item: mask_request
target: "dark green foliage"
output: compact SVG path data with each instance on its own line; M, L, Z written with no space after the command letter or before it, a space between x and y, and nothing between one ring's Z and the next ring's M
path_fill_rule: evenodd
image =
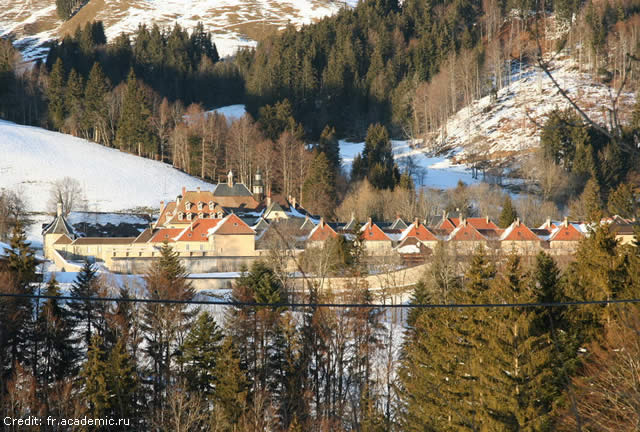
M330 218L335 210L337 202L335 172L330 165L330 163L325 153L317 153L311 166L302 188L302 200L301 204L309 211L316 215L320 215L326 218Z
M121 149L130 152L140 155L152 155L156 153L155 137L152 132L150 121L151 111L143 90L135 75L132 68L127 81L127 86L119 121L116 139Z
M504 200L501 213L499 218L498 225L502 228L506 228L512 224L518 217L517 212L513 206L510 196L507 193Z
M232 338L226 337L220 347L216 360L217 370L223 372L216 383L215 398L215 403L218 409L221 410L226 426L223 431L233 431L238 423L240 418L245 414L248 382L244 372L241 367L239 358L234 351Z
M50 121L52 126L57 129L62 127L66 115L65 94L65 70L61 59L58 59L53 67L49 76L49 80L47 88L47 97L49 101L48 108Z
M638 200L637 194L635 192L633 186L627 183L622 183L609 195L607 207L610 214L620 216L624 218L634 218L637 216Z
M39 348L37 358L38 363L37 368L39 381L45 389L50 385L70 375L76 370L74 366L77 360L77 351L73 344L73 323L70 312L62 303L54 298L45 300L41 306L37 317L35 337ZM57 282L53 276L47 285L44 295L56 297L60 296L60 290Z
M222 370L218 369L216 364L223 338L222 332L211 315L207 312L203 312L198 317L191 328L181 347L178 361L183 369L189 391L196 392L209 400L214 396L217 382L225 378L221 375Z
M379 189L393 189L400 179L400 174L398 169L394 162L391 143L388 133L385 127L379 124L369 126L364 148L361 158L354 159L351 177L355 181L367 178L372 185Z
M333 170L335 175L340 174L341 163L340 150L335 128L326 125L321 134L316 148L320 153L324 153L330 164Z
M412 90L410 83L414 80L427 80L437 73L441 63L447 56L464 46L470 47L479 39L474 22L481 11L481 3L477 1L444 2L438 0L429 2L417 1L404 1L400 7L396 1L362 1L354 9L344 8L334 16L296 32L292 25L281 33L261 42L255 51L245 51L239 54L238 64L246 80L249 112L257 113L259 107L285 99L290 100L296 117L311 136L318 137L327 124L333 125L340 135L363 136L369 124L379 122L390 128L394 135L399 134L404 121L409 118L406 101Z
M293 116L292 108L289 101L286 99L273 105L268 105L260 108L259 117L259 122L262 130L265 136L275 142L283 132L287 131L297 138L301 140L303 133L302 127L297 124Z
M71 288L70 293L71 297L79 297L78 300L69 300L69 308L75 329L79 333L78 338L85 350L90 346L92 337L96 335L102 338L105 333L105 317L106 309L104 303L91 301L85 298L99 297L101 288L95 267L86 260L82 269L78 274Z

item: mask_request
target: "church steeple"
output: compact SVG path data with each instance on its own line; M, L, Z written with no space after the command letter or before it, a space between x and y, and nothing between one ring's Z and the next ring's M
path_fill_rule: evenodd
M254 177L254 180L252 190L253 195L255 200L259 202L262 201L264 194L264 188L261 171L258 169Z

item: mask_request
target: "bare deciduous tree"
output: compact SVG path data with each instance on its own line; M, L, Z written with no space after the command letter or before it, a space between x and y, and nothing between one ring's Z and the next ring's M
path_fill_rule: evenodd
M54 182L50 192L50 196L47 207L49 212L55 213L57 208L58 203L62 203L62 211L65 218L70 212L79 208L82 204L84 200L84 192L79 181L76 179L69 177L65 177Z

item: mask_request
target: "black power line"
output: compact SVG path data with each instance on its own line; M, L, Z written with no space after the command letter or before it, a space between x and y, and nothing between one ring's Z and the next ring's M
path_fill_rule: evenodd
M359 303L295 303L291 302L275 303L240 302L229 300L189 300L167 299L155 299L120 297L92 297L58 296L30 294L6 293L0 293L0 298L18 298L41 299L70 300L76 300L100 302L118 302L164 304L207 305L232 306L238 307L307 308L321 307L332 308L408 308L427 309L484 308L522 308L545 307L557 307L616 304L631 304L640 303L640 298L601 300L585 300L554 302L517 303L498 303L462 304L458 303L450 304L385 304L375 303L371 304Z

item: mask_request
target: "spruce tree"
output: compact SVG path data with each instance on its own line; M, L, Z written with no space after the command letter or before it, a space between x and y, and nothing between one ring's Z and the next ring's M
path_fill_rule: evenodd
M501 213L499 219L499 226L502 228L506 228L510 226L518 217L517 212L513 206L512 200L508 194L506 194L504 199Z
M21 221L18 220L12 230L12 236L10 241L7 262L7 268L13 286L7 287L9 291L17 294L30 295L34 293L33 283L36 279L36 268L35 253L26 240L26 236ZM9 369L13 368L13 363L26 361L31 343L33 326L32 327L33 305L29 298L17 298L9 302L10 314L6 323L6 334L3 335L10 352L10 362Z
M638 207L636 195L634 191L633 186L627 183L621 183L610 195L607 204L607 209L611 215L617 215L626 218L635 218L637 214L637 207Z
M60 288L54 276L48 282L44 295L52 298L47 299L40 307L36 328L38 343L40 347L39 354L40 363L37 369L39 373L38 379L46 391L49 385L61 380L73 373L77 358L77 352L73 345L73 324L68 310L55 298L60 296Z
M89 129L93 131L92 139L97 142L107 143L107 136L100 136L101 125L106 125L107 119L107 105L105 102L105 98L109 91L110 87L109 81L103 72L99 62L95 62L90 73L85 90L84 103L86 110L86 118L88 122Z
M68 305L75 329L78 333L78 338L85 350L89 348L93 336L98 334L101 338L105 336L105 303L89 299L100 297L100 283L98 278L97 271L93 265L86 261L78 274L70 290L70 296L78 298L68 302Z
M181 365L186 381L189 390L197 393L208 399L212 398L214 394L217 374L216 360L223 337L222 331L217 325L214 319L209 313L205 311L200 314L191 328L184 341L181 347L178 361Z
M83 366L80 376L83 386L82 395L87 407L88 415L93 418L101 418L110 414L111 408L112 396L109 390L109 367L107 363L107 356L103 348L102 339L97 335L92 337L87 354L87 360Z
M152 136L149 120L151 115L151 111L133 69L131 69L127 79L127 85L116 135L116 139L119 144L120 149L140 155L148 155L153 153L153 134Z
M320 136L317 147L318 151L325 154L334 172L334 176L340 172L341 160L339 149L339 143L336 134L335 128L326 125Z
M186 304L176 303L148 303L143 306L142 317L142 327L146 344L144 351L151 361L151 365L153 406L154 410L162 409L165 399L165 390L171 380L174 370L173 363L179 347L179 343L185 336L199 310ZM171 300L188 301L194 299L195 291L187 279L188 273L180 261L179 255L165 242L160 251L160 257L152 263L144 277L149 298L157 300Z
M110 395L109 409L112 416L125 419L131 419L131 423L135 424L137 416L137 396L139 384L139 379L136 367L136 361L127 350L125 338L121 337L111 349L108 355L106 364L107 370L107 388ZM130 430L123 428L119 430Z
M329 218L333 215L334 210L336 206L336 192L335 175L325 154L317 152L308 174L304 181L302 191L302 205L314 214Z
M68 112L69 118L68 124L70 132L77 134L79 131L88 128L88 123L85 118L84 97L84 85L82 76L78 74L76 70L72 69L68 76L65 94L65 106Z
M65 70L63 64L62 59L58 57L48 77L47 92L49 120L52 127L56 129L60 129L63 126L66 115L66 100L65 95L66 81Z
M581 193L580 199L583 204L586 217L588 221L595 222L599 222L603 215L603 206L600 187L597 181L592 177L587 183L582 194Z
M247 403L247 391L248 385L245 373L241 366L240 361L234 350L232 339L230 337L226 337L221 345L216 358L217 371L220 372L216 374L215 397L216 409L220 410L224 419L226 426L223 431L233 431L243 415L244 415Z

